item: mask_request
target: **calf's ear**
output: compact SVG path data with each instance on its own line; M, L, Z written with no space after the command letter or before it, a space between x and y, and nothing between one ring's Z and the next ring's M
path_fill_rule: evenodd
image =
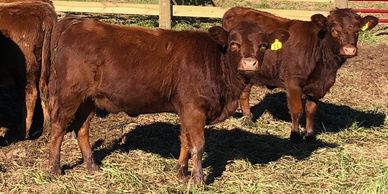
M364 31L369 30L375 27L378 23L378 18L370 15L368 15L364 17L361 20L361 31Z
M289 39L290 35L288 31L282 30L281 31L280 29L275 31L270 34L269 35L270 49L275 51L278 50L282 48L282 44L286 42Z
M316 24L320 27L322 28L326 27L327 18L321 14L315 14L311 16L311 21Z
M216 41L218 44L222 45L222 46L227 44L228 42L228 35L227 31L222 28L223 27L217 26L213 26L215 27L211 27L208 31L212 39Z

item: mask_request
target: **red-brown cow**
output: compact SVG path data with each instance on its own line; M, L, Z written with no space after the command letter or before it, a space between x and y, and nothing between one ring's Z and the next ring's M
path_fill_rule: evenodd
M306 116L306 128L304 135L306 141L315 141L315 134L313 130L313 118L317 108L317 103L329 90L335 82L337 71L348 58L356 56L357 52L357 43L359 31L363 31L371 29L377 25L378 21L377 17L369 16L361 17L350 9L334 9L327 18L320 14L316 14L311 17L312 21L305 21L291 20L275 16L269 13L260 11L254 9L239 7L235 7L227 11L223 18L223 26L227 31L242 22L250 21L254 22L258 25L266 32L270 32L278 28L288 30L290 34L290 38L284 46L282 52L266 52L263 63L257 75L251 80L251 84L265 85L270 87L278 87L285 88L287 92L288 104L292 121L292 125L290 139L294 142L300 142L303 138L303 134L299 130L299 120L305 110ZM251 85L248 85L244 90L240 102L242 111L244 116L251 118L251 113L249 107L249 96Z
M57 17L51 2L47 0L34 0L26 1L4 0L0 0L0 33L2 34L2 38L8 38L18 46L24 56L24 59L15 59L25 61L26 85L20 86L21 87L25 87L25 107L20 128L24 130L25 136L28 137L29 132L38 95L38 83L39 81L40 96L42 100L42 106L44 114L44 120L46 125L48 121L48 111L44 101L47 97L47 76L46 71L49 60L49 46L52 28L56 22ZM0 65L14 66L12 61L6 60L8 61L2 61ZM9 45L1 45L4 50ZM15 55L15 58L19 57Z
M203 177L201 161L205 143L204 136L204 125L222 121L231 115L238 106L238 100L241 93L246 84L242 72L257 70L263 57L264 52L270 41L276 38L283 41L287 40L289 34L285 31L277 31L269 35L262 33L259 27L253 23L242 23L227 31L220 27L211 27L208 32L190 31L155 30L136 27L128 27L106 24L92 19L66 18L58 22L53 32L52 44L52 63L49 82L49 102L51 110L51 139L49 159L49 164L52 174L60 173L60 148L67 126L76 131L78 142L85 161L90 172L98 169L93 158L89 141L89 124L96 107L115 113L120 112L125 112L129 115L135 115L148 113L173 112L179 115L181 122L181 148L177 166L179 178L187 178L189 153L193 160L192 176L195 182L202 183Z

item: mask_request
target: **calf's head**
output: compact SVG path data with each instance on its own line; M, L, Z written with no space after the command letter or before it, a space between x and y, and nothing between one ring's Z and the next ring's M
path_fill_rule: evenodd
M327 26L329 34L332 38L336 44L335 48L337 53L341 56L349 58L357 55L357 44L359 32L369 30L375 27L378 23L378 18L369 15L364 17L362 17L350 9L336 9L331 11L329 16L327 18Z
M229 31L227 31L221 27L217 26L210 28L209 32L212 38L220 45L224 48L226 62L230 65L236 65L237 71L244 73L258 71L260 67L263 60L265 50L269 48L272 50L277 50L281 48L283 43L287 41L289 37L289 32L282 30L277 30L269 34L263 32L263 31L257 24L249 22L241 22Z

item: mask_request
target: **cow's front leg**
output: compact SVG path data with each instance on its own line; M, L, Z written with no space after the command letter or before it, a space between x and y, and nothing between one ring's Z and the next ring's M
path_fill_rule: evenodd
M252 114L250 110L249 99L251 89L252 85L253 84L248 84L244 89L241 94L240 99L240 108L242 112L243 116L242 121L243 119L243 124L249 126L253 126L254 124L252 120Z
M308 142L315 142L316 140L315 134L314 131L314 116L316 112L318 105L317 106L318 101L313 99L309 97L306 101L305 106L306 119L306 123L305 140Z
M193 164L193 167L191 175L193 180L195 184L203 184L204 180L202 165L202 157L204 150L205 138L204 133L205 119L205 115L203 111L193 105L186 105L182 113L181 120L182 124L182 128L187 129L187 136L190 149L191 156ZM185 156L182 156L182 159L186 159Z
M303 113L302 98L302 90L297 81L295 81L291 80L287 85L287 94L288 106L292 121L292 125L290 137L290 140L295 143L303 141L303 137L299 130L299 125L300 119Z
M186 181L186 179L188 175L188 163L190 146L189 141L189 135L187 131L188 130L183 127L181 127L180 136L180 140L181 144L179 157L176 168L177 170L177 177L181 180Z

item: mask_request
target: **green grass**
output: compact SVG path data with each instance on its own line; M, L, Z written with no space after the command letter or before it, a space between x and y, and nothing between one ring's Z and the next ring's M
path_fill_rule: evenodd
M256 3L252 6L255 8L260 8L264 9L267 8L271 8L271 7L267 0L263 0L263 1L258 2L260 3Z
M372 32L368 31L364 32L361 32L359 35L359 39L360 43L375 43L379 40L378 39Z

